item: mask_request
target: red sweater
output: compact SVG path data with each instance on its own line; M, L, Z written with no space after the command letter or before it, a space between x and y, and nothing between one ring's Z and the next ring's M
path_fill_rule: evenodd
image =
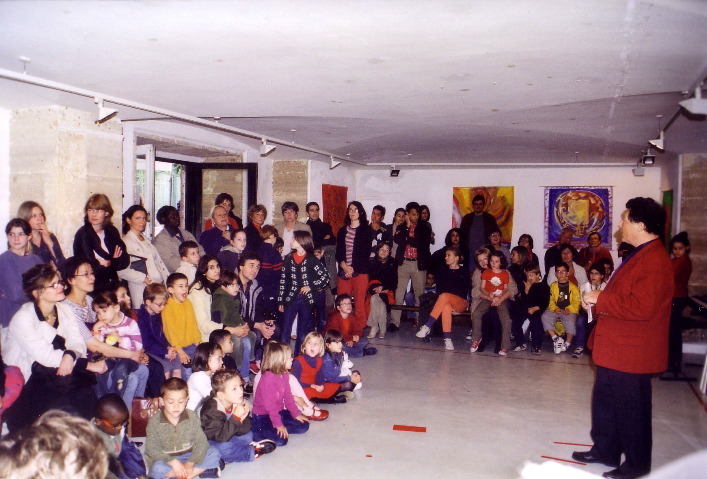
M361 325L357 325L355 316L351 313L347 318L343 318L339 312L335 311L331 315L325 326L325 330L329 330L331 329L339 331L343 336L343 342L353 341L353 336L355 335L361 337L362 335L362 329Z
M672 258L672 262L675 287L673 295L676 298L683 298L688 296L688 285L692 270L692 265L689 256L686 254L678 258Z

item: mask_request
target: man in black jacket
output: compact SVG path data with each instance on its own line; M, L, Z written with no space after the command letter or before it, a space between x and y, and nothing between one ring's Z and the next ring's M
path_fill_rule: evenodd
M469 253L472 257L477 250L485 245L490 234L494 231L500 231L495 218L490 214L484 211L486 199L480 194L473 197L472 202L473 211L465 215L462 219L460 227L463 236L462 241L468 247Z

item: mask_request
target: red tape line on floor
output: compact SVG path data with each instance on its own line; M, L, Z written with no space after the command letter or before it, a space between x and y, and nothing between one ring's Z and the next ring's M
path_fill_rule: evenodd
M413 426L399 425L394 425L392 430L411 432L426 432L426 427Z
M555 444L566 445L579 446L592 447L592 445L575 443L561 442L552 442Z
M554 460L576 464L585 466L587 465L586 463L570 460L553 457L549 456L544 456L544 454L541 458Z

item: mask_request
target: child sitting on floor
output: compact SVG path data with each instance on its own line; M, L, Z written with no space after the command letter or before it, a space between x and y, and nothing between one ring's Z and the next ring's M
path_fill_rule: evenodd
M343 336L339 331L331 329L326 332L324 339L327 350L323 357L322 374L325 381L339 383L341 387L340 391L350 394L345 394L347 398L353 397L352 391L362 388L361 374L357 371L352 371L353 363L348 359L348 355L343 350Z
M109 393L100 398L96 404L94 416L92 423L96 431L103 440L107 450L109 459L108 464L110 468L106 479L121 479L144 478L147 474L145 463L140 452L134 443L130 441L125 433L125 426L128 422L130 412L118 394Z
M288 344L271 341L266 344L261 366L262 376L254 394L252 424L253 437L255 441L269 439L275 442L280 447L287 445L289 434L303 434L309 429L309 419L303 415L298 408L290 388L288 371L292 365L292 350Z
M569 266L565 263L559 263L555 268L557 280L550 285L550 299L548 307L542 315L542 321L544 330L550 335L553 341L555 354L560 354L568 349L576 332L576 323L581 300L579 290L577 286L570 282L569 277ZM555 332L555 321L560 321L564 327L567 333L567 339L566 341Z
M219 477L219 453L217 449L210 446L202 429L200 420L196 413L186 408L188 400L188 387L186 382L180 378L170 378L161 385L161 396L165 404L160 412L153 415L148 422L145 449L145 455L150 468L149 477L156 479L171 478L181 478L192 479L198 476L212 478Z
M143 341L143 346L148 356L161 364L166 378L175 377L181 377L182 367L175 348L169 345L163 330L162 314L169 296L163 284L153 283L146 286L143 292L143 303L138 312L138 324Z
M320 333L315 331L307 334L301 348L301 354L294 359L292 369L292 373L298 380L302 386L306 395L312 402L334 404L346 402L346 397L337 395L340 389L340 385L336 382L328 382L324 380L322 365L325 351L324 340Z
M353 302L352 297L347 294L342 294L336 297L335 303L336 311L332 313L326 325L325 330L334 329L342 333L344 342L343 349L349 356L356 358L366 355L373 355L377 353L377 349L373 347L369 347L367 338L362 335L362 328L356 323L356 319L353 314Z
M194 354L192 361L192 373L188 380L189 392L189 400L187 406L188 409L196 411L203 399L209 395L212 391L211 382L211 378L214 373L223 369L223 354L219 345L211 342L207 342L198 345Z
M214 373L211 378L212 391L203 404L201 411L201 424L210 445L218 449L222 460L227 463L236 462L249 462L262 455L272 452L276 447L274 441L266 440L254 443L251 429L250 406L244 399L242 378L237 370L222 370Z

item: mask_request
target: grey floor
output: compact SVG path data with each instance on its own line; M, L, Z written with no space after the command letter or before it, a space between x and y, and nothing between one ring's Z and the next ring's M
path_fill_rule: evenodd
M415 338L412 326L405 322L400 332L372 341L379 351L376 356L355 360L355 366L363 375L364 385L354 399L343 405L328 406L331 415L327 421L313 423L306 435L292 436L288 445L249 464L230 464L222 473L225 478L258 477L321 478L332 476L378 478L401 477L411 478L444 477L485 478L516 478L525 461L542 462L544 456L569 460L572 451L587 448L556 443L590 444L590 400L594 374L588 358L572 359L569 354L554 355L547 343L541 356L532 356L529 350L500 357L489 348L483 353L469 354L464 328L455 327L455 352L445 352L441 338L426 344ZM697 450L707 448L707 411L689 385L683 382L666 382L655 379L653 383L653 468L657 467ZM597 475L608 469L602 465L574 465L580 469ZM426 432L404 432L392 430L394 425L426 427ZM687 371L699 375L699 369L693 368Z

